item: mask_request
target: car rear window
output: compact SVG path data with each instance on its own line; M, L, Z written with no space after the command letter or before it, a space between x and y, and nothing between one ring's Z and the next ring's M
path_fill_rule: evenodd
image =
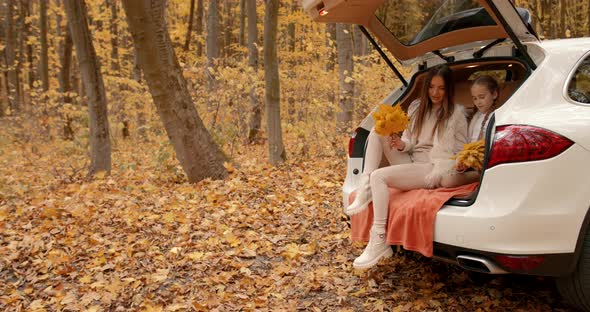
M569 97L573 100L581 103L590 104L590 56L587 56L580 64L576 70L569 83L568 88L568 93Z
M408 4L408 1L394 0L386 0L382 6L375 13L377 17L382 23L400 42L406 45L413 45L447 32L474 27L497 25L485 9L481 6L477 0L452 0L416 1Z

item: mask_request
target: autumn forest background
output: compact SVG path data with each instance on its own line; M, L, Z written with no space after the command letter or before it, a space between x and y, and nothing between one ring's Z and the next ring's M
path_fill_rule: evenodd
M340 187L344 179L349 135L354 126L400 82L356 27L313 23L302 11L298 0L151 0L1 0L0 9L0 311L188 311L192 310L431 311L567 311L549 279L520 276L480 276L404 251L369 272L354 271L350 265L363 246L351 244L346 220L341 217ZM590 0L533 0L515 2L531 11L536 32L544 39L590 36ZM396 25L399 31L423 23L435 1L398 0L393 3L405 12Z

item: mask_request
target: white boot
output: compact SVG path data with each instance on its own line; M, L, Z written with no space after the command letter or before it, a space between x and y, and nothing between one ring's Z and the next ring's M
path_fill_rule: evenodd
M370 174L363 174L360 178L360 182L359 186L356 190L356 196L354 201L345 209L345 213L350 216L361 212L365 210L368 206L368 205L372 200L372 196L369 178Z
M388 258L392 256L393 252L390 246L386 243L385 236L385 229L377 229L373 226L370 232L370 238L368 243L362 254L354 260L353 265L354 269L367 269L372 267L378 263L382 258Z

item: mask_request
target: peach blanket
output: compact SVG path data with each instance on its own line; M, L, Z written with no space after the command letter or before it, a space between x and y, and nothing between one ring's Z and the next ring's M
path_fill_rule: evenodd
M386 240L389 245L401 245L406 249L416 251L428 257L432 257L433 251L434 221L438 211L446 201L455 196L463 196L477 189L478 183L474 183L454 188L420 189L403 192L393 188L389 189L390 194L389 211ZM353 241L368 241L373 218L373 206L371 202L368 209L351 217L351 237ZM354 192L351 196L351 203L354 198Z

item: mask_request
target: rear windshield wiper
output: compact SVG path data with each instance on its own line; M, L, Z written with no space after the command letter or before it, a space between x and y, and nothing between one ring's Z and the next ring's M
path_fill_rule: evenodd
M446 62L449 63L455 62L454 61L455 58L452 56L446 56L442 54L439 50L433 50L432 53L438 56Z
M386 55L380 47L368 32L364 26L360 25L358 25L359 28L371 43L385 61L394 72L399 80L400 80L405 87L407 87L408 83L403 76Z

